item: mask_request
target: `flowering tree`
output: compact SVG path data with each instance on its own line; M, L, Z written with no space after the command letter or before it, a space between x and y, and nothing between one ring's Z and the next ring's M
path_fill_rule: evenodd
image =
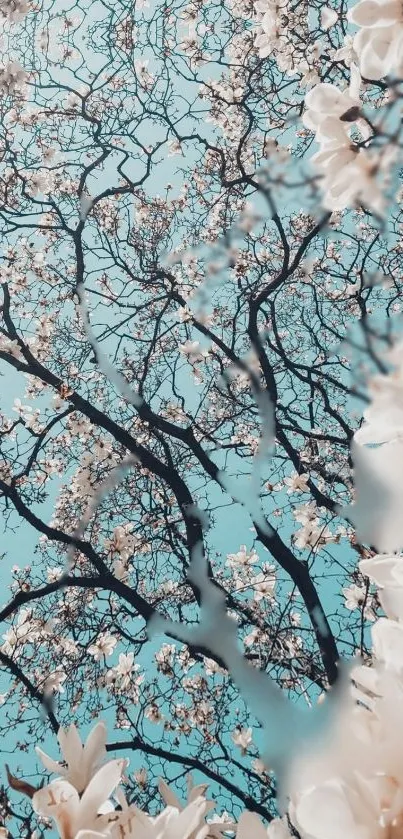
M46 769L65 776L40 792L16 759L2 794L3 819L11 834L31 833L38 813L41 831L54 815L60 834L127 832L146 837L232 835L236 818L239 838L265 830L246 809L271 822L270 830L322 837L330 829L317 802L328 801L340 813L362 796L347 756L309 764L292 783L287 819L274 822L280 753L292 760L285 724L276 751L264 715L247 685L259 671L288 699L286 723L293 707L316 706L318 697L335 692L341 658L363 657L356 683L378 695L374 680L391 664L379 636L400 633L399 559L378 560L378 553L400 551L401 383L399 341L401 278L401 193L398 188L402 19L399 5L363 0L354 7L228 0L224 3L81 2L73 4L44 0L36 4L0 1L3 24L0 221L2 235L0 357L6 384L1 429L0 486L12 571L5 570L2 645L4 752L14 743L22 754L57 732L69 770L40 753ZM396 684L390 676L381 692L370 772L396 777L377 765L383 737L391 738ZM358 708L343 707L337 730L366 727L368 709L360 692ZM64 732L73 717L82 726L107 715L109 740L101 724L83 752L75 727ZM157 780L164 775L182 795L191 769L199 781L182 816L174 793ZM248 671L226 643L225 608L235 624ZM205 782L214 790L220 827L206 826ZM370 763L359 733L349 741L361 769ZM127 800L155 815L161 808L161 795L168 807L156 823L128 807ZM202 611L216 597L216 609L207 614L218 635L203 631ZM147 625L158 625L171 637L148 640ZM21 556L14 534L29 540L29 555ZM120 756L100 769L105 749ZM102 807L117 794L120 810ZM126 800L118 787L124 772Z

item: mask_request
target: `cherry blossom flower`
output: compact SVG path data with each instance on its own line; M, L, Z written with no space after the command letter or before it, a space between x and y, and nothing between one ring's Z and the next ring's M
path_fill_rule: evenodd
M59 775L67 781L81 793L88 785L106 756L106 725L100 721L91 731L84 746L76 727L73 723L67 730L60 728L57 736L66 766L52 759L37 746L36 751L46 769Z

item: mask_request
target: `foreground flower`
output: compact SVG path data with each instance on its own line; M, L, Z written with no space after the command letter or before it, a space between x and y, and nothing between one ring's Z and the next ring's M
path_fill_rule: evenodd
M356 500L346 511L351 521L355 524L359 541L373 545L379 551L387 552L400 550L403 546L403 521L401 513L403 500L402 467L403 458L403 344L399 343L387 354L387 359L395 368L386 374L375 376L369 384L371 403L364 413L364 424L354 435L351 448L355 472Z
M187 777L187 806L196 800L203 798L205 803L204 816L215 807L215 802L206 800L205 795L208 785L204 784L194 785L192 777L190 773ZM216 816L216 820L210 822L208 826L208 830L205 835L207 839L221 839L224 833L236 830L236 824L227 819L219 820ZM166 804L170 807L174 807L180 812L186 809L180 802L175 794L169 786L163 779L159 779L158 788L161 795Z
M401 723L403 702L403 557L394 555L378 555L360 562L360 571L380 586L379 598L387 616L378 620L371 630L374 660L372 667L358 666L351 672L355 685L353 695L360 703L350 702L343 708L331 741L323 751L294 766L291 787L290 821L303 839L321 839L325 836L339 839L401 839L403 827L403 769L401 759L403 747L403 731Z
M318 84L308 92L305 101L306 108L303 118L305 126L316 133L316 142L321 144L320 150L312 158L312 163L322 176L322 188L324 192L323 205L328 210L337 211L352 207L359 203L379 214L383 211L384 199L375 179L378 170L387 167L388 162L352 141L350 135L353 127L359 130L363 142L368 140L372 132L365 119L360 116L360 90L361 78L357 67L352 64L349 89L341 90L335 85L327 83Z
M360 69L363 77L372 80L378 80L389 74L402 77L403 73L403 8L399 0L363 0L351 8L347 15L349 21L360 27L360 31L354 37L354 47L359 59Z
M265 828L255 813L244 812L240 818L236 835L236 839L291 839L291 835L284 820L279 818L273 819L268 828Z
M91 780L81 797L75 787L66 780L57 780L35 793L32 799L32 804L34 811L43 817L53 819L58 829L61 839L74 839L80 831L94 831L102 834L112 819L116 820L116 814L109 811L114 808L109 804L108 799L116 789L121 780L123 771L128 764L128 760L112 760L101 767Z
M84 746L74 723L66 730L60 728L57 735L65 763L67 767L49 757L37 746L36 751L46 769L59 775L71 784L80 793L85 789L99 768L106 755L106 727L103 722L99 722L90 733Z
M351 71L350 87L342 91L335 85L328 83L321 83L312 88L305 97L305 105L306 109L303 116L303 123L309 129L318 133L322 124L331 117L339 121L344 119L348 122L355 121L358 117L360 106L359 90L360 86L360 79L354 66ZM333 126L337 125L336 121Z
M168 805L157 817L151 817L133 805L125 809L119 814L116 824L112 826L110 833L112 839L154 839L207 839L209 832L209 826L205 822L204 817L206 802L203 797L198 797L182 810Z

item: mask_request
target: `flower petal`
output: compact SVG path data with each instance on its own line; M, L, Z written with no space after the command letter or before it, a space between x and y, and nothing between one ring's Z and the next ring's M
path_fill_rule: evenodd
M106 748L107 730L104 722L99 722L91 731L88 736L84 746L84 757L87 770L91 770L94 765L98 765L106 754Z
M45 753L40 747L36 746L35 750L39 757L45 767L49 772L59 774L63 776L66 774L67 770L61 764L54 760Z
M112 793L116 788L121 780L122 774L128 763L127 759L111 760L100 768L91 780L83 794L80 803L80 822L83 826L89 823L97 814L101 806L106 803Z
M241 814L238 824L238 827L236 835L236 839L262 839L267 839L267 832L262 823L256 814L246 811Z
M160 778L158 781L158 789L162 798L167 806L175 807L179 811L183 809L183 805L182 805L177 797L172 791L168 784L166 783L164 779Z

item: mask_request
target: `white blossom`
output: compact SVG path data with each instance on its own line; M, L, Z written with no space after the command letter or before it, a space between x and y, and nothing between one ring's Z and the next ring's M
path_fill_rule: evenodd
M106 756L106 725L100 721L91 731L84 745L74 724L67 729L60 728L57 736L66 766L53 760L37 746L36 751L46 769L59 775L67 781L81 793L87 786Z
M349 10L347 16L350 22L361 28L354 38L354 48L358 56L361 73L365 79L378 80L388 74L401 77L403 73L403 10L399 0L362 0Z

